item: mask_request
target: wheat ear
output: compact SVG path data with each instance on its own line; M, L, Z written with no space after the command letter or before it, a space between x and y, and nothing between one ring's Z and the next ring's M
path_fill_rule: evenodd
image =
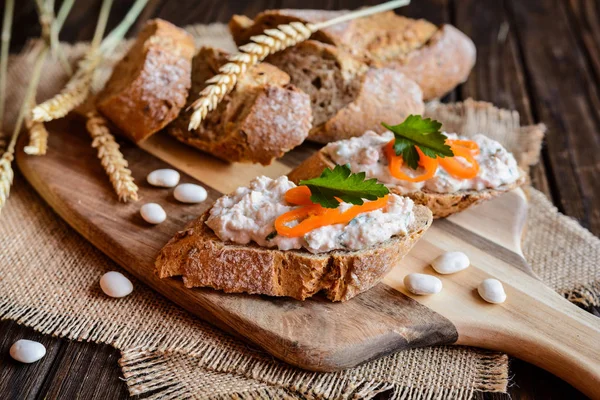
M60 93L48 100L38 105L32 110L33 122L45 122L64 117L71 111L84 102L88 95L90 86L93 78L93 73L100 60L99 52L95 51L89 53L79 62L77 71Z
M45 127L43 122L32 121L31 114L29 111L25 116L25 125L29 133L29 141L28 145L24 147L24 152L29 155L45 155L47 150L48 132Z
M218 104L235 86L239 77L252 66L262 61L269 55L295 45L308 39L316 30L314 25L297 22L292 22L289 24L279 25L277 29L266 29L263 34L251 37L252 42L238 48L241 53L228 57L228 62L219 69L219 73L205 82L210 84L203 89L198 99L190 106L194 111L191 116L189 130L197 129L208 113L216 108Z
M11 186L13 182L14 174L11 164L13 159L13 154L10 152L5 152L0 159L0 211L1 211L8 198L10 191Z
M324 22L312 24L305 24L298 22L280 25L275 29L266 29L263 34L250 37L251 42L238 48L239 53L228 57L228 62L219 69L219 73L205 82L207 86L201 91L198 99L191 104L190 108L194 110L190 118L188 129L193 130L198 128L208 112L213 111L226 95L232 91L240 77L252 66L262 61L269 55L283 50L306 40L315 32L333 25L404 6L409 4L411 0L394 0L385 3L351 12Z
M107 125L107 121L95 111L86 113L87 119L86 127L92 138L92 147L97 148L97 153L102 165L106 172L120 201L126 202L130 200L134 201L138 200L138 188L135 184L128 167L128 163L119 149L119 146Z

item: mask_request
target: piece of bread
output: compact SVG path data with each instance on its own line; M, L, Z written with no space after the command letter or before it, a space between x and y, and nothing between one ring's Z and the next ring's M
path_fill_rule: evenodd
M463 190L453 193L439 193L427 191L420 191L409 193L402 193L391 188L391 192L411 198L417 204L425 206L431 210L435 219L440 218L444 218L455 213L465 210L469 207L484 201L491 199L516 188L524 184L526 180L525 172L521 172L519 179L513 183L504 185L494 189L487 189L479 191L473 190ZM318 151L306 160L300 165L288 174L288 179L297 184L302 180L309 179L320 176L325 168L335 168L335 163L322 151Z
M312 39L337 46L374 67L387 67L396 69L404 73L422 87L424 100L429 100L441 97L466 80L475 62L475 46L469 38L451 25L436 26L422 19L416 20L396 15L393 11L389 11L331 26L313 34ZM306 23L317 23L345 14L348 10L338 11L281 9L261 12L252 20L244 16L234 15L229 23L230 30L237 44L247 43L251 36L260 34L266 29L294 21Z
M362 135L367 129L382 133L385 129L380 123L389 119L391 115L402 121L411 114L422 114L424 110L421 91L418 85L396 70L384 68L370 68L344 51L334 46L313 40L308 40L288 49L274 54L266 60L290 75L291 83L310 95L312 108L313 124L308 140L324 143Z
M218 69L227 62L227 52L204 46L193 59L192 72L192 85L186 106L179 116L168 128L169 133L181 141L229 162L253 162L267 165L304 141L309 134L312 118L309 96L291 84L289 75L269 63L261 63L250 68L238 81L234 90L222 100L214 111L208 113L198 129L189 131L188 126L192 111L187 109L205 86L205 81L218 73Z
M358 251L334 251L318 254L313 254L305 250L282 251L277 249L264 248L254 244L242 245L221 241L205 223L208 216L208 211L184 230L177 233L160 252L155 263L156 271L160 278L182 276L185 287L210 287L230 293L262 294L272 296L286 296L302 300L323 291L331 301L346 301L376 285L408 252L432 222L432 214L425 206L414 206L415 220L409 227L409 233L404 236L396 236L374 247Z
M96 104L99 111L110 120L130 139L135 142L143 140L161 129L177 117L186 100L191 83L191 61L194 54L194 40L190 34L166 21L159 19L155 19L148 22L139 34L137 39L125 57L117 63L103 91L99 94Z

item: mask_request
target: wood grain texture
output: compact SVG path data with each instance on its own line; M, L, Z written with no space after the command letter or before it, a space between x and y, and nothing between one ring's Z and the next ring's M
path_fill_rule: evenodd
M504 351L539 365L564 378L590 396L600 396L600 349L587 349L586 343L600 341L600 321L569 303L535 278L520 255L520 240L527 204L524 196L515 191L487 203L483 209L464 212L453 220L436 221L414 248L384 279L384 283L346 303L333 303L321 298L301 302L284 298L270 298L266 296L232 295L208 289L185 289L179 279L158 279L153 270L154 260L158 251L177 230L183 229L189 219L200 215L219 195L247 182L249 174L268 173L275 177L290 167L278 162L267 168L256 166L248 173L242 165L226 166L232 170L220 177L222 163L200 152L184 153L168 149L180 146L168 137L144 143L145 151L124 142L122 149L140 189L141 203L118 204L99 164L87 162L95 156L80 119L73 117L48 125L50 133L49 152L44 158L27 156L19 152L17 159L20 169L45 200L75 229L132 274L186 309L239 336L248 339L284 361L310 370L327 371L350 367L393 351L424 345L456 343ZM458 249L468 254L472 265L466 272L442 278L446 289L436 296L411 296L401 282L408 272L432 272L428 264L440 253ZM191 176L183 176L183 182L193 182L197 179L208 188L209 201L198 205L180 205L171 200L169 190L153 188L143 182L150 171L169 165L186 170ZM482 301L476 293L477 285L486 277L496 277L504 283L509 301L499 306L492 306ZM148 226L139 218L138 209L143 202L162 203L170 218L159 226ZM167 164L146 152L160 154Z

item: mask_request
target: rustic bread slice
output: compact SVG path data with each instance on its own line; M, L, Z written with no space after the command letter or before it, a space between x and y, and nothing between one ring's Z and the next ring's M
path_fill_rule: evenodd
M218 69L226 62L227 52L204 46L193 59L192 72L192 85L185 110L180 115L168 128L168 132L181 141L229 162L256 162L266 165L271 163L273 159L281 156L304 141L309 133L312 119L309 96L291 84L289 76L279 69L267 63L262 63L250 68L238 81L234 90L224 98L214 111L209 113L198 129L189 131L188 126L192 111L187 109L197 98L200 91L206 86L205 81L218 73Z
M429 100L441 97L466 79L475 62L475 45L466 35L449 25L438 27L425 20L415 20L396 15L393 10L335 25L313 34L312 39L337 46L371 66L380 67L389 67L403 72L422 87L424 100ZM234 15L229 23L230 30L237 44L247 43L251 36L260 34L265 29L275 27L280 24L298 21L305 23L316 23L342 15L348 11L301 10L284 9L263 11L252 20L244 16Z
M367 130L382 132L386 129L380 123L393 115L401 120L412 114L422 114L424 110L421 91L418 85L403 74L392 69L370 68L335 46L312 40L309 40L266 58L268 62L280 68L290 76L291 83L310 95L312 108L313 124L308 140L324 143L361 135Z
M205 223L208 216L208 210L186 229L176 234L161 251L156 261L156 270L160 278L183 276L185 287L210 287L230 293L245 293L292 297L301 301L323 291L331 301L346 301L376 285L408 252L433 221L431 212L424 206L414 206L415 220L410 226L408 235L396 236L377 246L359 251L335 251L319 254L313 254L304 250L285 251L260 247L254 244L244 245L221 241Z
M160 130L177 117L186 100L191 83L191 62L194 52L194 41L190 34L164 20L156 19L148 22L127 54L115 67L103 91L99 94L96 104L98 110L114 123L130 139L137 143Z
M479 191L473 190L463 190L453 193L438 193L427 191L421 191L410 193L402 193L391 188L391 191L410 198L417 204L423 205L431 210L435 219L440 218L444 218L455 213L462 211L473 205L486 201L512 190L524 184L526 180L525 172L521 172L520 178L512 184L506 184L494 189L487 189ZM322 151L318 151L306 160L300 165L288 174L288 179L297 184L301 180L313 178L319 176L325 168L335 168L335 163Z

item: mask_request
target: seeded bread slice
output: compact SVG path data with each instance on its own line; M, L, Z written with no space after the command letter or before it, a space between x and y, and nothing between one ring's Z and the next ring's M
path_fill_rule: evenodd
M187 109L198 97L199 92L206 86L205 81L218 73L218 69L226 62L227 53L219 49L204 47L193 57L192 74L192 85L186 108L168 128L168 133L183 142L229 162L253 162L267 165L304 141L309 133L312 119L309 96L291 84L289 75L269 63L262 63L250 68L238 81L234 90L224 98L214 111L209 113L198 129L189 131L188 126L192 111Z
M311 96L313 124L308 140L324 143L362 135L366 130L384 131L381 121L387 121L392 116L398 120L404 120L409 114L422 114L424 110L421 91L418 85L396 70L384 68L370 68L341 49L313 40L309 40L268 57L267 61L289 74L292 83Z
M411 19L396 15L393 10L335 25L313 34L312 39L333 45L344 50L373 67L387 67L399 70L421 86L425 101L441 97L466 80L475 62L475 46L469 38L451 25L436 26L428 21ZM260 34L266 29L294 21L313 23L324 21L345 14L348 10L338 11L281 9L283 10L268 10L258 14L254 20L235 14L229 22L230 31L238 45L249 42L251 36Z
M526 174L521 170L521 176L517 181L511 184L506 184L494 189L487 189L479 191L473 190L463 190L453 193L438 193L427 191L421 191L403 194L393 189L391 191L410 198L417 204L425 206L431 210L435 219L440 218L444 218L453 214L464 210L481 202L489 200L514 189L524 184L526 180ZM325 168L334 168L335 164L323 151L318 151L306 160L300 165L288 174L288 179L297 184L301 180L314 178L319 176Z
M210 287L230 293L244 293L291 297L302 301L322 291L332 301L346 301L376 285L408 252L432 222L432 213L424 206L414 206L415 222L410 226L408 235L393 237L380 245L359 251L335 251L319 254L313 254L304 250L284 251L260 247L254 244L242 245L221 241L205 223L208 216L208 210L186 229L176 234L161 251L156 261L156 271L160 278L182 276L186 287Z
M156 19L148 22L127 54L115 67L103 91L99 94L96 104L98 110L120 128L123 134L133 141L138 142L145 139L161 129L177 117L186 100L191 83L190 71L192 58L195 52L193 37L183 30L163 20Z

